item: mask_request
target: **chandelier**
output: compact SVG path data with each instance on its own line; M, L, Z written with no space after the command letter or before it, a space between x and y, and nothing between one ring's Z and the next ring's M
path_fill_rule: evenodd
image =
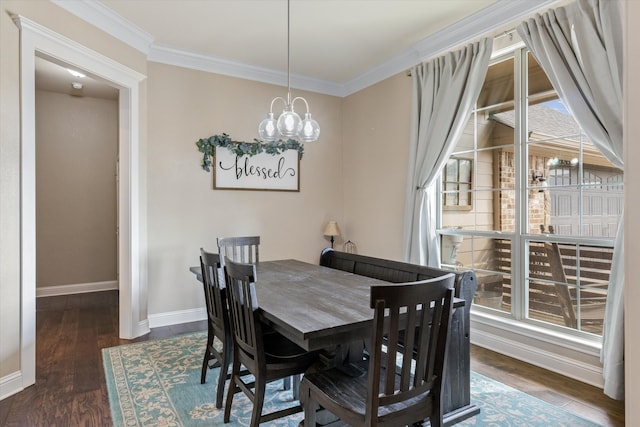
M280 138L287 139L291 138L298 139L303 142L312 142L318 139L320 132L320 128L318 122L312 118L309 108L308 102L302 97L296 97L292 99L291 92L290 57L290 0L287 0L287 98L277 97L271 101L270 110L266 117L259 125L258 131L260 138L266 142L271 142ZM303 120L300 115L294 111L294 102L302 101L307 109ZM273 112L274 103L279 100L284 103L284 108L280 116L276 119Z

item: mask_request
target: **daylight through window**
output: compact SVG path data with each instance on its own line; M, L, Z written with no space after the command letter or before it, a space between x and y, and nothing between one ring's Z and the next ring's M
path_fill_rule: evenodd
M576 334L601 335L614 241L623 206L623 173L605 158L582 131L560 99L534 57L523 47L495 60L490 66L478 101L465 130L441 176L441 206L440 229L443 267L473 269L478 277L478 290L474 298L475 307L523 322L534 322L549 328ZM470 177L460 172L468 166Z

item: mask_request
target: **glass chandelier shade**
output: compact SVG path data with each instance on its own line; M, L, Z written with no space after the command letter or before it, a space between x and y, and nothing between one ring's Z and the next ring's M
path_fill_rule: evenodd
M319 137L320 132L320 128L318 122L312 118L310 113L306 112L305 118L302 122L302 128L299 135L300 139L304 142L311 142L316 141Z
M287 105L279 117L277 121L277 129L281 136L288 138L298 137L302 128L302 121L300 117L294 110L292 105Z
M272 142L278 139L277 129L277 123L272 112L270 112L264 120L260 123L258 131L259 131L259 138L266 142Z
M285 139L298 139L304 142L312 142L318 140L320 133L320 128L318 122L311 117L307 101L301 97L291 98L290 69L290 0L287 0L287 76L288 80L287 87L287 98L278 97L274 98L271 102L270 110L265 119L259 125L258 130L259 138L266 142L273 142L280 138ZM299 100L305 103L306 111L304 121L294 109L294 103ZM273 109L274 103L279 100L285 104L283 111L277 119L274 116Z

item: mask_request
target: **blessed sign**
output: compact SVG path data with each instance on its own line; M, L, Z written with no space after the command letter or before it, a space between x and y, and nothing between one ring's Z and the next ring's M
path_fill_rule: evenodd
M216 147L214 166L214 188L219 189L268 190L281 191L299 191L299 159L297 150L287 150L282 153L273 155L265 153L249 156L238 156L226 148Z

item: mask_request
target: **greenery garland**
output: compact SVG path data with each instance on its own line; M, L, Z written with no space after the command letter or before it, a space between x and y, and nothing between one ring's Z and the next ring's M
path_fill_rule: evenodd
M233 141L228 134L224 133L221 135L214 135L207 138L199 139L196 143L198 149L203 155L202 165L203 170L209 172L215 156L215 147L222 147L226 148L239 157L244 155L253 156L264 152L271 155L275 155L280 154L290 149L298 150L299 159L303 158L304 146L294 139L282 140L271 142L266 142L256 139L252 143L241 141Z

